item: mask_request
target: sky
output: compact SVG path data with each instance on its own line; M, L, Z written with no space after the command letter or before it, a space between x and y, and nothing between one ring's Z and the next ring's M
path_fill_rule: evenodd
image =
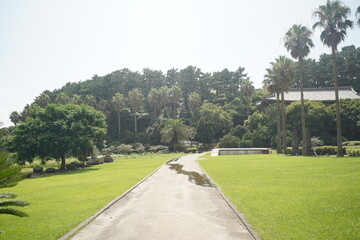
M290 57L283 45L283 38L288 29L294 24L301 24L310 28L316 21L311 12L320 5L325 4L326 0L274 0L270 1L246 0L90 0L0 0L0 121L6 126L12 125L8 117L12 111L20 111L45 90L52 90L60 88L68 82L77 82L89 79L95 74L102 76L119 69L128 68L133 71L142 71L143 67L165 72L172 68L182 69L190 65L196 66L204 72L220 71L226 68L234 72L239 66L244 67L255 87L260 88L265 70L273 60L282 54ZM316 29L313 36L315 46L308 57L317 59L323 53L330 54L330 50L319 41L320 30ZM353 45L360 48L360 28L356 26L348 32L348 38L338 47ZM355 8L360 5L360 0L344 0L344 4L351 8L352 12L350 19L355 21Z

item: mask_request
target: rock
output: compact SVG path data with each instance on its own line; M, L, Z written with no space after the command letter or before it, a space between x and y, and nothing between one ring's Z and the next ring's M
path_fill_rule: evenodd
M87 164L90 165L95 165L99 164L97 159L95 158L88 158Z
M38 174L43 172L43 167L34 167L33 170L33 172Z
M98 160L98 164L103 164L104 162L104 157L98 157L97 160Z
M55 172L55 168L48 168L44 171L46 171L46 173L54 173Z
M76 168L76 165L73 163L69 163L71 164L66 164L66 169L71 170Z
M106 163L113 162L114 161L112 156L108 155L107 154L104 158L104 162Z

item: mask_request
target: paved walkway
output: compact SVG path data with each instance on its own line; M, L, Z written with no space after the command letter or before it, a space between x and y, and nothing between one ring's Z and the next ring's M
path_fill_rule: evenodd
M133 240L137 239L142 240L150 239L159 240L176 240L185 239L208 240L254 239L244 226L241 221L216 190L209 183L195 160L200 154L195 154L182 157L178 160L164 165L154 174L96 218L88 225L75 235L71 240L111 240L116 239Z

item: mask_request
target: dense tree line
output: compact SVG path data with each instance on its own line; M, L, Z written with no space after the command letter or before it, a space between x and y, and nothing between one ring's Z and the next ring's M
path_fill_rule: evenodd
M191 139L208 144L214 143L226 135L236 136L243 147L251 147L276 146L277 135L290 145L289 132L295 129L302 130L293 121L298 122L299 118L293 116L299 113L292 111L293 107L284 105L280 107L286 109L287 115L280 115L276 106L269 106L255 105L269 92L265 90L256 90L246 74L245 69L240 67L235 71L224 70L212 73L204 73L197 67L190 66L182 70L171 69L165 74L160 71L148 69L144 69L142 73L132 71L125 69L103 76L95 76L90 80L74 83L68 83L60 89L52 91L46 91L36 98L32 104L26 106L21 113L13 112L10 119L16 124L20 121L25 121L30 115L36 105L42 109L52 103L61 104L83 104L88 105L104 113L107 123L107 145L117 145L121 143L130 143L139 142L151 145L157 145L167 143L174 146L174 141L163 141L161 134L169 119L179 119L187 126L191 127ZM308 126L313 134L323 137L326 143L334 145L334 126L329 123L334 123L334 117L330 114L334 107L327 107L327 118L321 119L331 125L321 128L312 124ZM273 67L280 67L283 75L296 75L294 68L288 69L291 60L280 58L271 63ZM344 137L350 140L356 139L356 134L353 130L357 120L353 119L344 129ZM281 133L276 132L278 116L282 118L288 125L287 129ZM284 90L288 89L294 82L290 82L283 86ZM268 69L267 77L271 77L273 69ZM353 104L349 107L354 111L353 106L357 107ZM320 128L325 134L320 134ZM355 47L350 46L357 53Z
M336 55L336 58L339 76L339 86L351 86L358 92L360 92L360 47L357 48L353 45L343 47ZM332 64L332 60L331 54L321 54L318 60L313 59L309 58L304 60L304 87L308 88L311 87L334 87L332 72L333 68ZM300 74L298 70L296 70L295 80L290 86L300 88Z
M242 66L233 72L227 69L211 73L203 72L199 67L189 66L183 69L171 69L166 72L146 68L141 72L122 69L103 76L94 75L91 79L74 83L68 83L60 89L44 92L39 96L20 113L12 112L9 119L16 125L21 122L20 127L1 129L0 148L6 148L7 136L19 130L28 123L35 123L40 119L34 118L34 113L45 111L50 106L55 109L65 106L87 105L103 113L106 120L107 131L106 138L106 145L118 145L138 142L151 145L169 144L172 150L178 150L179 142L186 139L195 140L207 144L219 142L235 144L244 147L265 147L276 146L279 152L285 152L290 142L291 131L296 130L302 135L303 154L309 154L309 144L305 139L309 139L307 128L311 129L309 134L321 137L325 144L338 144L338 156L342 155L341 143L343 138L350 140L358 140L360 119L359 100L338 100L338 86L352 86L356 91L360 92L360 49L352 45L337 49L338 44L345 39L347 31L354 23L348 19L351 10L339 0L329 1L314 10L313 15L316 20L313 29L319 28L321 41L331 49L331 54L322 54L318 60L305 58L314 46L311 38L312 32L305 26L295 24L287 32L284 38L284 45L296 62L284 56L280 56L271 63L264 76L263 89L255 89ZM336 103L328 106L318 102L304 101L303 94L303 87L332 87L335 86ZM295 87L301 88L301 100L286 106L284 96L289 89ZM274 106L256 105L266 94L276 94L277 100ZM75 155L77 150L69 149Z

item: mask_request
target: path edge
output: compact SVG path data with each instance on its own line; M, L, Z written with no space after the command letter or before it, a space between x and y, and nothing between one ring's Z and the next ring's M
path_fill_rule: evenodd
M201 166L198 161L200 159L196 159L196 161L199 167L204 173L209 180L211 184L217 191L227 204L230 208L237 216L252 236L254 239L255 240L261 240L261 239L256 232L252 229L251 225L247 222L245 217L230 200L226 196L217 185L213 180Z
M170 161L174 160L176 158L165 161L161 166L160 166L137 183L117 197L108 203L103 207L95 213L82 222L80 223L74 228L56 240L67 240L74 236L77 233L89 224L97 217L108 209L117 202L123 198L141 184L153 175L161 168L165 165Z

